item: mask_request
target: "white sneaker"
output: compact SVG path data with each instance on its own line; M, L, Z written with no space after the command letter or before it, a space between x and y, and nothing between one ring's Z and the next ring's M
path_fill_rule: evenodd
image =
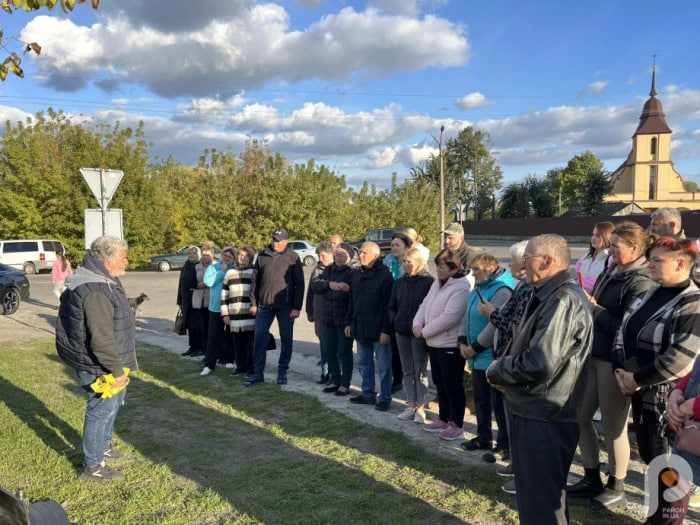
M404 411L400 413L397 417L401 420L410 420L414 418L415 410L415 409L409 406L407 407L406 407Z
M598 408L594 414L592 418L592 420L598 422L602 420L602 416L600 411Z
M205 366L201 373L200 372L200 376L206 376L212 373L214 371L208 367Z
M417 408L414 414L414 418L413 419L414 423L420 424L424 424L426 420L425 417L425 413L424 409L420 408Z
M234 368L234 364L232 363L226 363L225 366L227 369L232 369Z

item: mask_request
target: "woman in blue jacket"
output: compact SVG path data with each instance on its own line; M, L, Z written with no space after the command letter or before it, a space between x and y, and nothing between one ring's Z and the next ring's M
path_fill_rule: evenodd
M226 326L221 315L221 300L224 277L227 271L235 266L236 249L230 246L223 249L221 255L222 260L209 266L204 275L203 282L210 289L209 310L211 314L209 320L209 330L204 361L204 367L200 375L204 376L208 375L215 369L218 358L222 356L227 368L233 368L234 356L233 346L231 338L226 336Z
M498 261L491 255L485 253L475 256L471 267L475 281L475 293L470 294L467 310L465 315L464 332L459 335L459 346L463 357L467 359L472 372L474 402L476 411L477 425L477 436L461 445L467 450L492 450L491 412L493 408L498 427L497 444L492 453L497 454L504 460L509 459L509 444L502 395L488 384L485 371L494 360L493 343L497 332L487 317L478 312L478 305L482 298L498 308L505 304L511 296L515 283L510 273L499 265Z

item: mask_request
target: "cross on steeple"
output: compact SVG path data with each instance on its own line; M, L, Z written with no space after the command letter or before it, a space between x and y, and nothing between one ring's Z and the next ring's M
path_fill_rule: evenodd
M656 66L655 61L657 56L658 56L655 52L652 54L653 62L652 81L651 90L649 94L652 98L653 97L657 94L655 87L655 78Z

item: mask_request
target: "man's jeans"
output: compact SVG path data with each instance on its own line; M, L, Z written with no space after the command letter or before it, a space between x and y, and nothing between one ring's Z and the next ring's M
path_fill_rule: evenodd
M294 319L290 318L291 309L274 308L258 306L255 323L254 350L253 358L254 366L254 377L261 379L264 377L269 330L276 316L281 340L281 349L278 364L278 374L285 378L292 356Z
M392 344L383 345L377 342L365 343L357 341L358 369L362 378L362 396L368 398L374 399L376 395L375 388L375 370L374 359L376 354L377 366L379 371L380 383L380 392L379 401L391 402L392 374Z
M110 447L114 425L119 408L124 402L126 388L113 397L104 399L93 392L89 385L95 381L99 376L83 372L78 372L79 383L87 393L87 406L84 423L82 444L84 455L84 464L89 467L93 467L102 462L104 450Z

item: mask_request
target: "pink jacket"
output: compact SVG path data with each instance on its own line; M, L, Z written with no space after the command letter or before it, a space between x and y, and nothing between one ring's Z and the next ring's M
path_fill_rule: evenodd
M73 273L70 262L66 259L66 270L64 271L61 270L62 264L59 258L52 264L52 281L54 284L60 282L64 282L66 278Z
M438 279L434 282L419 308L413 322L414 327L418 326L422 327L422 334L428 346L435 348L456 348L458 344L458 337L467 307L471 286L465 277L457 278L450 277L441 287Z

